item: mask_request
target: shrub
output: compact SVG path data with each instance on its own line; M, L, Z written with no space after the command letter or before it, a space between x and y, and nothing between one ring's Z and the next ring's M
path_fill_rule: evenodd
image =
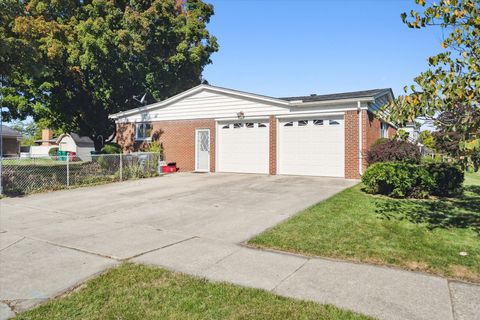
M407 141L403 141L395 139L383 139L376 143L375 143L367 154L367 161L369 165L379 162L387 162L391 161L396 162L405 162L417 164L420 163L421 158L421 154L419 149L416 145L412 143Z
M362 177L362 181L365 186L365 191L369 193L386 195L391 197L400 198L408 197L423 198L428 196L433 187L434 182L429 173L425 167L403 162L386 162L382 163L376 163L368 167L366 171Z
M122 150L120 146L116 143L107 143L102 147L101 152L103 154L117 154L122 153Z
M457 195L462 192L462 186L464 179L464 173L461 168L456 165L448 163L430 163L425 165L425 166L431 177L434 183L430 194L443 197Z
M54 157L58 155L57 154L59 149L58 147L53 147L49 149L48 154L50 157Z

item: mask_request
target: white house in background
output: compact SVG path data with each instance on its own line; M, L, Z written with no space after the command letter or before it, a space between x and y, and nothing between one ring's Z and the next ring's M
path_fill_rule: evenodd
M415 122L410 122L406 124L405 127L398 129L401 130L402 130L408 133L409 135L409 140L416 143L417 142L418 142L420 135L420 130L421 126L419 123Z
M76 154L76 157L84 161L91 161L91 152L95 150L94 143L92 139L86 136L81 137L75 133L66 133L61 135L57 138L56 143L58 145L59 151L65 151Z
M76 157L82 160L87 161L91 160L91 151L94 151L94 142L88 137L80 137L77 133L63 134L57 138L53 138L53 131L47 128L42 130L42 139L35 141L36 145L30 147L30 157L35 158L44 157L48 157L50 149L57 148L61 151L65 151L76 154Z
M51 129L45 128L46 129L42 129L42 138L39 140L35 141L36 145L30 147L29 155L31 158L35 158L48 157L50 149L57 147L56 139L53 138L53 132Z

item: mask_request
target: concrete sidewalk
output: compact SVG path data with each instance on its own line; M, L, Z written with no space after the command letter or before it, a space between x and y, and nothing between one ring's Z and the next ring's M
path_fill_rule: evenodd
M452 281L439 277L384 267L314 258L255 249L205 238L194 238L176 245L143 255L131 261L160 266L217 281L224 281L250 287L265 289L281 295L299 299L310 300L325 304L330 304L382 319L480 319L480 286Z
M480 319L480 286L456 282L433 276L388 268L306 257L247 248L239 243L289 217L297 212L350 186L356 182L339 179L250 175L217 174L209 175L179 174L166 177L36 195L31 197L0 200L0 319L8 318L13 312L27 309L67 290L105 270L124 261L151 264L217 281L223 281L271 291L281 295L327 303L383 319Z

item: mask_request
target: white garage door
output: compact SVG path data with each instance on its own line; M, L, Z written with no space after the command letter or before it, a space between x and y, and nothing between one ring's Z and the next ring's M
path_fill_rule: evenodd
M259 121L251 122L242 122L218 123L218 139L217 143L218 153L218 164L217 171L224 172L255 173L269 173L269 125L267 121L263 122Z
M279 122L278 153L278 172L281 174L302 175L344 177L344 122L343 117L318 117L316 118L310 118L291 120L282 120Z

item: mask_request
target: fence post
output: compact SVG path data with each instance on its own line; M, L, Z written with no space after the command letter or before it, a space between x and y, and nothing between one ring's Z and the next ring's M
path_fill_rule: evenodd
M69 167L69 155L67 152L66 157L66 165L67 176L66 178L67 186L68 188L70 184Z
M123 157L121 152L119 155L120 159L119 164L120 167L119 172L119 178L121 182L123 179Z

